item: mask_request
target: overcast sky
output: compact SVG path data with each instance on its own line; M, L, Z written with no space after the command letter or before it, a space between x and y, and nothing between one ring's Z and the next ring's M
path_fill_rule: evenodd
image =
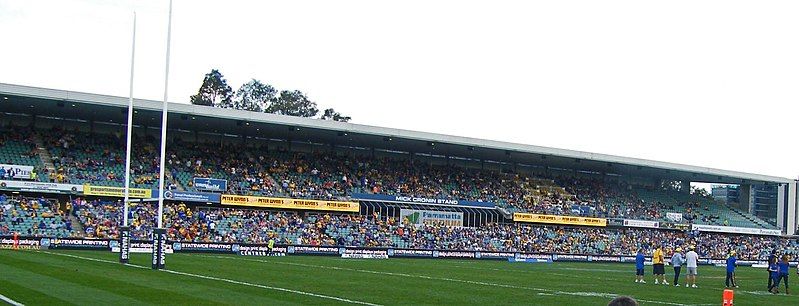
M795 178L799 175L798 115L799 108L799 1L395 1L174 1L172 50L169 101L187 103L200 86L204 74L215 68L220 70L234 89L253 77L283 89L301 89L323 108L331 107L354 118L356 123L579 150ZM132 12L138 13L135 97L162 100L168 1L20 1L0 0L0 82L123 96L128 95Z

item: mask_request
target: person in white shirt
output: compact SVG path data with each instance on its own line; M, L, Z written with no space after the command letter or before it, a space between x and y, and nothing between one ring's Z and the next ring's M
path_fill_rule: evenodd
M686 255L687 273L687 278L686 287L690 287L697 288L696 280L698 261L699 256L695 251L695 247L691 245L690 250Z

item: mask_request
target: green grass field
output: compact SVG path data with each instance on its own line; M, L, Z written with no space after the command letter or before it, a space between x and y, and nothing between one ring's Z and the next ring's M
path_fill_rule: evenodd
M648 284L633 283L634 264L565 263L545 264L510 263L503 261L479 261L415 259L363 260L308 256L272 257L245 257L230 255L174 254L167 257L167 271L149 270L149 254L133 254L131 266L118 265L115 253L92 251L22 251L0 250L0 294L25 305L66 304L89 305L129 305L150 304L191 305L224 304L249 305L334 304L399 305L495 305L506 304L551 305L604 305L616 295L632 295L643 305L720 305L724 279L724 269L716 267L700 267L699 289L652 284L652 275L647 275ZM799 305L799 297L765 293L766 272L762 269L739 268L738 279L741 288L736 290L736 305Z

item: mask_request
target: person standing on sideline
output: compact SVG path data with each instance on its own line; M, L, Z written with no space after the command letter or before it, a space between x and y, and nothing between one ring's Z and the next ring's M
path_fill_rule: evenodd
M681 267L685 260L684 259L681 253L682 249L681 248L677 248L671 259L671 265L673 266L674 272L674 282L673 280L674 285L678 287L679 286L678 282L681 270Z
M769 275L770 273L771 279L769 285L768 291L774 294L779 293L776 285L776 279L778 278L779 272L779 268L776 257L770 259L768 267Z
M658 279L659 277L664 285L670 285L666 280L665 276L664 259L664 254L661 245L658 245L653 254L653 273L655 276L655 284L659 284Z
M274 246L275 242L274 237L272 237L268 242L268 255L273 255Z
M644 271L645 257L643 253L643 249L639 249L637 254L636 257L636 283L646 283L644 279Z
M697 288L696 281L698 262L698 255L695 251L695 247L691 245L690 250L686 255L687 273L687 278L686 287L690 287Z
M773 276L771 269L770 271L770 267L766 267L769 274L768 283L768 290L771 291L772 286L773 288L774 274ZM776 262L777 258L776 252L776 248L772 248L772 249L769 256L768 257L768 261L769 265L773 262L772 261Z
M735 270L737 266L737 260L735 251L731 251L729 256L726 261L726 277L725 284L727 288L732 288L730 287L739 288L735 282Z

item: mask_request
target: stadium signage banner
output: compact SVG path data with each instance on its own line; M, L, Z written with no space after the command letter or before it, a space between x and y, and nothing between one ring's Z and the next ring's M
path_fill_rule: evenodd
M129 253L153 253L153 242L131 242ZM114 243L110 248L111 252L117 253L121 250L118 243ZM174 250L171 245L167 245L164 251L167 254L173 254Z
M674 222L681 222L683 218L683 214L681 213L668 212L666 215L667 219L668 219Z
M236 252L240 250L240 246L236 244L210 243L179 242L172 243L172 248L174 251L185 252L205 252L209 253L218 252L223 253Z
M492 202L487 202L471 201L448 199L443 199L419 197L385 195L381 194L370 194L354 193L352 196L353 199L373 201L391 202L395 202L415 204L428 204L437 205L460 206L464 206L484 208L494 208L495 204Z
M165 198L171 200L178 201L193 202L220 203L221 199L221 194L209 193L187 192L170 190L165 192L164 195Z
M119 197L124 197L124 187L97 186L86 184L82 186L84 195L102 196ZM157 191L155 192L151 189L129 188L129 196L133 198L152 198L153 194L157 195Z
M206 178L194 177L193 182L194 187L198 190L211 191L223 192L227 191L227 180L221 179Z
M0 248L7 249L11 249L15 247L19 249L39 249L43 246L42 242L48 243L46 242L50 240L47 238L42 238L41 240L37 238L23 238L19 237L16 240L12 237L8 237L0 239Z
M388 259L389 257L387 250L383 249L353 249L347 248L341 255L342 258L349 259Z
M625 219L623 225L626 227L632 227L653 228L658 228L660 227L660 223L655 221L635 220L631 220Z
M276 198L223 194L220 201L222 205L229 205L272 208L291 209L317 210L330 211L359 212L359 203L353 202L330 201L322 200L291 199L287 198Z
M339 255L344 253L345 248L322 246L287 246L287 253L292 254L309 254L332 255Z
M33 170L33 166L14 165L6 164L0 164L0 178L9 179L32 179L31 174Z
M701 225L697 224L692 224L692 229L694 230L712 232L731 233L740 234L763 235L772 235L777 236L781 235L780 230L767 229L751 228L747 228L727 226Z
M439 251L435 250L437 251L433 251L433 258L476 258L476 256L475 252L471 251L455 251L445 250Z
M433 250L409 249L388 249L388 255L392 257L433 257Z
M101 240L89 239L74 238L64 239L56 238L49 241L49 248L54 249L109 249L110 245L110 240L105 239ZM119 242L114 241L115 245Z
M20 181L2 180L0 183L0 188L5 189L9 189L22 191L35 192L60 193L77 193L83 191L83 186L79 185L40 182L28 181Z
M517 253L505 252L501 252L481 251L477 251L479 252L475 252L475 257L473 258L484 259L503 259L512 258L516 257Z
M386 255L390 258L395 257L450 258L468 258L488 260L502 260L513 259L519 261L529 260L571 262L617 262L628 263L635 262L635 257L627 255L548 254L536 253L522 253L479 251L414 249L406 249L355 247L328 246L288 245L275 245L272 256L282 256L281 253L289 255L316 255L339 256L346 254L373 254L379 256ZM231 253L246 256L268 256L268 247L264 244L206 243L180 242L172 241L165 248L166 253L181 252ZM100 239L88 239L74 238L64 239L45 237L18 237L19 245L34 248L92 249L119 252L119 244L118 240ZM140 241L131 241L131 251L136 252L149 252L152 248L152 241ZM699 264L704 265L721 264L725 263L725 259L700 258ZM0 236L0 248L8 248L15 243L11 236ZM737 264L744 266L766 262L758 261L739 260ZM646 257L646 264L651 266L651 257Z
M526 213L514 213L513 217L513 221L518 222L543 223L552 224L577 225L590 226L598 226L603 227L607 226L607 219L601 218L580 217L572 216L546 215Z
M453 212L435 211L423 210L401 209L400 215L400 219L407 218L412 225L442 225L463 227L463 212Z
M253 256L262 257L273 256L282 257L287 255L287 247L274 247L271 252L265 247L262 249L245 249L242 245L242 249L238 253L238 255L243 256Z

